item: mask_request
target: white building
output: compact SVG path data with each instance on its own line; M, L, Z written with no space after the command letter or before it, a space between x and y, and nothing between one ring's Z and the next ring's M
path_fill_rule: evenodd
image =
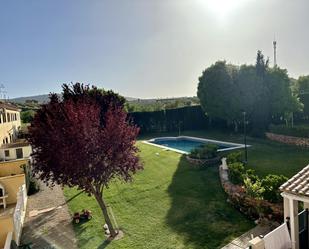
M21 126L20 111L17 107L11 104L3 102L0 102L0 147L1 145L10 143L16 140L18 131L19 130Z

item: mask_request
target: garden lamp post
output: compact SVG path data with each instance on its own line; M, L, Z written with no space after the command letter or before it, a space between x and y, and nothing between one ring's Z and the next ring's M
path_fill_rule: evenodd
M245 163L247 163L248 159L247 148L246 133L246 113L247 112L243 111L244 129L244 137L245 153Z

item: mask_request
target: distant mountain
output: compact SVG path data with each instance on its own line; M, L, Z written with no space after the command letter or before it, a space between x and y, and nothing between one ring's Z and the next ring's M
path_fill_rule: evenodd
M43 103L47 102L49 99L49 94L42 94L44 95L39 95L23 97L13 98L9 100L12 102L22 104L26 102L28 100L34 100L39 102L40 104ZM138 99L136 98L128 97L124 97L128 100L126 101L134 101Z
M39 95L23 97L13 98L9 100L12 102L18 103L22 104L26 102L26 100L34 100L40 102L38 103L43 103L48 101L49 97L49 94L42 94L44 95Z
M137 102L143 104L149 104L157 102L163 102L167 101L168 102L177 100L181 100L191 98L197 98L195 97L184 97L166 98L161 98L145 99L129 97L125 97L128 102ZM49 99L49 94L42 94L44 95L39 95L23 97L14 98L10 99L10 102L21 104L23 104L27 101L33 100L38 101L39 104L47 102Z

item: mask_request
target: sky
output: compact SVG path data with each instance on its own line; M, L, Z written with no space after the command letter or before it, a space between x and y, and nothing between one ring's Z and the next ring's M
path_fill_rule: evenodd
M261 50L273 62L273 39L277 39L277 64L282 68L286 68L290 76L295 78L309 74L309 0L112 0L108 1L100 0L29 0L25 1L11 0L9 1L0 1L0 83L5 86L6 95L10 98L43 94L51 92L61 92L62 83L81 82L113 90L127 97L154 98L189 96L195 96L199 77L205 69L218 60L223 60L235 64L254 64L257 50Z

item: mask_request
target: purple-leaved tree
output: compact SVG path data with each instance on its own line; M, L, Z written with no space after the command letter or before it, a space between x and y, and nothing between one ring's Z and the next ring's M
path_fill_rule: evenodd
M113 226L108 214L107 207L104 198L104 190L113 178L119 178L130 182L132 175L143 168L137 155L138 149L135 144L139 129L130 123L124 108L124 99L111 91L104 91L77 83L73 85L63 85L63 93L61 98L54 94L50 94L50 100L47 104L43 104L37 112L29 129L29 140L33 149L33 171L39 178L47 183L55 183L72 187L77 187L94 196L102 210L103 215L111 233L111 237L115 237L117 233Z

